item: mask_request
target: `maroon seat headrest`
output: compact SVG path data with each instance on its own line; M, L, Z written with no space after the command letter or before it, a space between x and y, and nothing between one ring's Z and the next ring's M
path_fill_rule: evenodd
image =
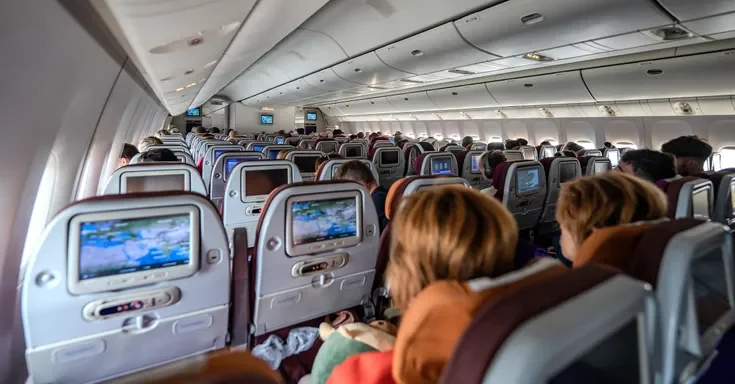
M549 174L550 176L551 171L551 167L553 163L553 161L557 158L553 157L548 157L540 160L540 162L544 168L544 169L548 178Z
M682 178L671 181L666 191L668 203L667 216L672 219L675 219L676 215L677 205L679 197L681 190L686 183L700 178L693 176L688 176Z
M429 153L421 153L415 160L413 166L414 171L416 175L420 175L421 167L423 163L423 161L427 155Z
M515 161L508 161L501 163L493 169L492 179L493 181L493 185L497 190L495 197L502 201L504 194L504 187L509 168L514 163L519 162L525 160L519 160Z
M426 142L418 142L420 143L416 143L422 148L423 151L433 151L435 150L433 146L433 145L430 144Z
M465 151L462 152L449 152L456 156L455 157L457 161L458 171L460 177L461 177L463 168L464 162L469 152Z
M373 148L369 150L368 156L368 160L373 161L375 154L378 148Z

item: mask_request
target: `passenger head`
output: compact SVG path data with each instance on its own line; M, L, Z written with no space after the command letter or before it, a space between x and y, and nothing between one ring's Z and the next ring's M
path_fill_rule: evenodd
M396 142L396 144L399 148L403 148L403 146L407 143L409 143L409 140L405 139L401 139L400 141Z
M170 135L170 134L167 130L163 129L160 130L159 130L155 133L155 137L159 138L159 139L163 137L164 136Z
M118 168L129 165L133 157L139 153L138 149L134 145L125 143L122 150L118 164Z
M704 172L704 164L712 152L712 147L701 139L695 136L682 136L662 144L661 151L672 154L676 157L676 168L678 173L683 176L690 176Z
M527 146L529 142L524 138L518 138L517 140L520 146Z
M378 184L373 175L373 174L368 165L359 160L351 160L341 165L334 176L334 179L354 181L364 186L369 192L378 187Z
M584 150L584 147L572 141L569 141L563 148L564 151L570 151L575 153L576 154Z
M331 153L317 158L315 165L315 169L318 169L321 165L322 164L330 160L337 159L342 159L344 158L340 155L336 153Z
M603 145L606 148L613 148L615 147L611 144L613 143L608 142L604 142Z
M365 136L364 132L358 132L357 135L358 138L363 139Z
M487 150L490 151L501 151L505 149L505 147L503 143L497 142L492 142L487 144Z
M562 251L565 257L573 261L576 256L581 245L596 229L641 221L655 220L665 217L667 210L667 199L663 192L653 184L620 172L607 172L599 176L581 178L562 184L556 210L556 217L562 231L561 242Z
M217 134L221 133L220 129L218 127L215 127L211 128L211 133L216 134Z
M333 135L344 135L343 131L339 129L336 129L333 131Z
M156 145L163 145L163 144L162 140L156 137L152 136L150 136L143 138L140 142L137 148L141 151L139 152L144 152L148 150L149 147Z
M461 142L461 146L465 148L469 145L471 145L474 143L474 139L473 138L469 136L465 136L462 140Z
M378 134L376 133L371 133L368 137L369 140L372 141L372 139L378 137Z
M515 148L520 147L520 143L516 140L510 140L505 143L505 149L511 150Z
M154 149L143 153L140 158L140 163L163 162L179 162L179 160L171 150L163 148L165 149Z
M352 135L349 135L348 140L351 140L349 141L356 139L357 137L358 136L354 134L350 134Z
M237 136L237 131L233 130L229 130L228 135L229 138L233 138Z
M561 152L564 157L569 157L576 158L577 156L578 155L574 152L569 150L565 150Z
M194 133L201 136L202 135L206 134L207 132L206 128L199 126L194 129Z
M495 151L491 152L487 152L482 155L480 159L479 166L482 177L488 179L492 180L492 175L491 171L495 169L499 165L507 160L506 156L504 155L502 151Z
M305 133L305 132L304 128L297 128L296 130L297 134L302 135L306 134Z
M547 145L551 145L551 143L549 141L545 140L543 141L539 144L540 146Z
M515 220L508 210L497 200L471 188L451 185L415 193L406 197L391 223L392 230L389 259L386 276L395 306L405 312L413 298L428 285L440 280L465 281L481 277L496 277L511 271L514 266L514 258L518 232Z
M673 156L667 153L645 149L627 151L620 160L618 168L625 173L631 174L654 183L660 180L672 178L677 175L675 161Z

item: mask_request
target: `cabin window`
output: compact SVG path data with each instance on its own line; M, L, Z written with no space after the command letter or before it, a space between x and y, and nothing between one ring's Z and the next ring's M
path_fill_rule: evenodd
M580 140L576 143L580 145L585 149L588 150L592 149L596 149L596 146L591 141L585 140Z
M727 168L731 168L735 167L735 146L724 146L719 151L721 155L721 161L720 165L721 169Z
M623 148L628 148L637 149L637 147L634 143L628 142L615 142L614 144L616 148L622 149Z
M503 142L502 138L497 136L492 136L489 141L492 142Z

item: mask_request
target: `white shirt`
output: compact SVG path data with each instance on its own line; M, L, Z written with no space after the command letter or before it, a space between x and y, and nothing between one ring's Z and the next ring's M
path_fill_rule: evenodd
M498 190L493 186L489 186L491 187L483 189L482 188L481 193L484 193L494 197L496 194Z

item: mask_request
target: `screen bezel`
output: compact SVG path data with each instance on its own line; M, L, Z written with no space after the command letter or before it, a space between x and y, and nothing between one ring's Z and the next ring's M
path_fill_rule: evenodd
M338 142L333 140L330 140L326 141L322 141L318 143L315 144L314 147L317 151L320 151L326 154L333 153L337 153L339 149L340 146ZM334 149L330 151L326 151L324 148L325 145L333 145ZM315 147L320 146L320 149Z
M573 162L569 161L571 162L560 162L559 165L558 171L557 182L558 186L566 182L572 181L578 178L579 176L579 172L577 172L577 162ZM568 165L568 163L572 165L575 171L575 176L569 179L570 180L562 181L562 168L564 165Z
M133 193L128 191L128 179L132 178L145 177L172 176L177 176L184 175L184 187L183 191L191 191L191 175L189 170L160 170L152 171L148 170L146 171L139 171L123 172L120 176L120 194ZM142 193L150 193L147 190ZM177 190L169 190L172 191L179 191ZM155 191L149 191L152 192L157 192Z
M274 125L274 120L275 122L274 115L272 114L260 114L260 125L266 125L270 126ZM270 117L271 121L270 123L264 123L263 120L264 117Z
M313 163L315 164L318 159L322 157L322 155L317 156L300 153L301 154L293 154L293 155L290 160L292 162L296 165L299 170L300 175L314 175L318 171L318 167L315 166L315 168L314 172L304 172L299 166L296 160L296 158L313 158Z
M287 165L257 165L255 166L243 166L240 171L240 189L241 201L244 203L262 202L266 200L270 194L247 196L246 184L244 183L245 177L245 172L254 171L287 170L287 184L293 183L293 175L291 167ZM241 164L238 164L233 171L237 168Z
M199 106L198 108L194 108L187 110L186 115L188 117L202 117L201 110L201 109ZM198 114L194 115L190 114L190 111L196 111L194 110L198 111Z
M381 167L399 167L400 165L400 157L401 153L400 150L383 150L385 151L381 151L378 157L379 163ZM391 152L396 154L396 156L397 162L393 163L387 163L383 162L383 155L386 153L391 153Z
M153 207L120 211L89 213L81 214L73 217L70 221L68 229L67 270L67 288L71 294L78 295L112 291L191 276L199 270L201 256L200 231L200 212L198 207L191 205L158 208ZM133 219L144 219L159 216L171 216L188 214L190 221L190 264L155 269L156 273L149 270L116 275L93 278L85 280L80 280L80 270L81 222L90 222Z
M600 175L604 173L612 171L612 167L611 164L605 161L597 161L593 163L594 170L594 174L596 175ZM598 166L604 165L607 166L607 170L598 173Z
M695 218L710 219L712 215L712 201L710 193L711 189L712 188L707 187L703 188L699 188L692 191L691 198L691 206L690 208L691 212L691 216ZM695 196L699 195L701 194L705 195L707 203L707 207L708 211L707 215L705 216L695 213Z
M344 157L347 158L354 159L358 159L363 157L363 147L361 144L357 144L351 145L343 144L342 147L344 147ZM347 151L351 150L352 149L359 151L359 154L356 156L349 156Z
M429 162L430 170L430 175L435 176L450 176L456 174L452 164L451 157L442 156L441 157L437 157L431 158ZM449 173L434 173L434 166L433 168L434 163L439 161L445 162L449 162Z
M481 168L481 159L483 154L482 153L480 154L471 154L470 157L470 173L475 174L481 174L482 172L480 168ZM474 171L472 166L475 159L477 159L478 170Z
M306 112L305 116L305 120L310 121L317 121L318 116L316 112ZM313 119L308 117L310 117L310 115L313 115L314 117Z
M514 173L515 193L517 197L519 197L537 194L541 190L542 182L542 172L540 167L536 166L526 166L522 167L518 167ZM519 178L518 173L524 171L528 171L530 170L537 170L538 186L532 190L521 193L519 186Z
M258 156L251 154L250 155L238 156L224 157L222 163L222 169L221 173L223 176L223 180L226 181L228 180L231 174L240 163L246 162L263 160L262 156ZM229 159L246 159L244 158L252 160L243 160L235 164L235 165L230 173L227 173L227 163Z
M298 256L315 254L347 247L355 246L362 242L363 234L363 197L361 192L357 190L350 190L352 191L337 192L322 194L318 196L310 195L294 196L287 199L286 206L286 231L285 242L287 255L293 257ZM333 239L298 245L293 245L293 204L301 202L341 199L354 198L356 201L356 227L357 231L356 236L340 239Z

